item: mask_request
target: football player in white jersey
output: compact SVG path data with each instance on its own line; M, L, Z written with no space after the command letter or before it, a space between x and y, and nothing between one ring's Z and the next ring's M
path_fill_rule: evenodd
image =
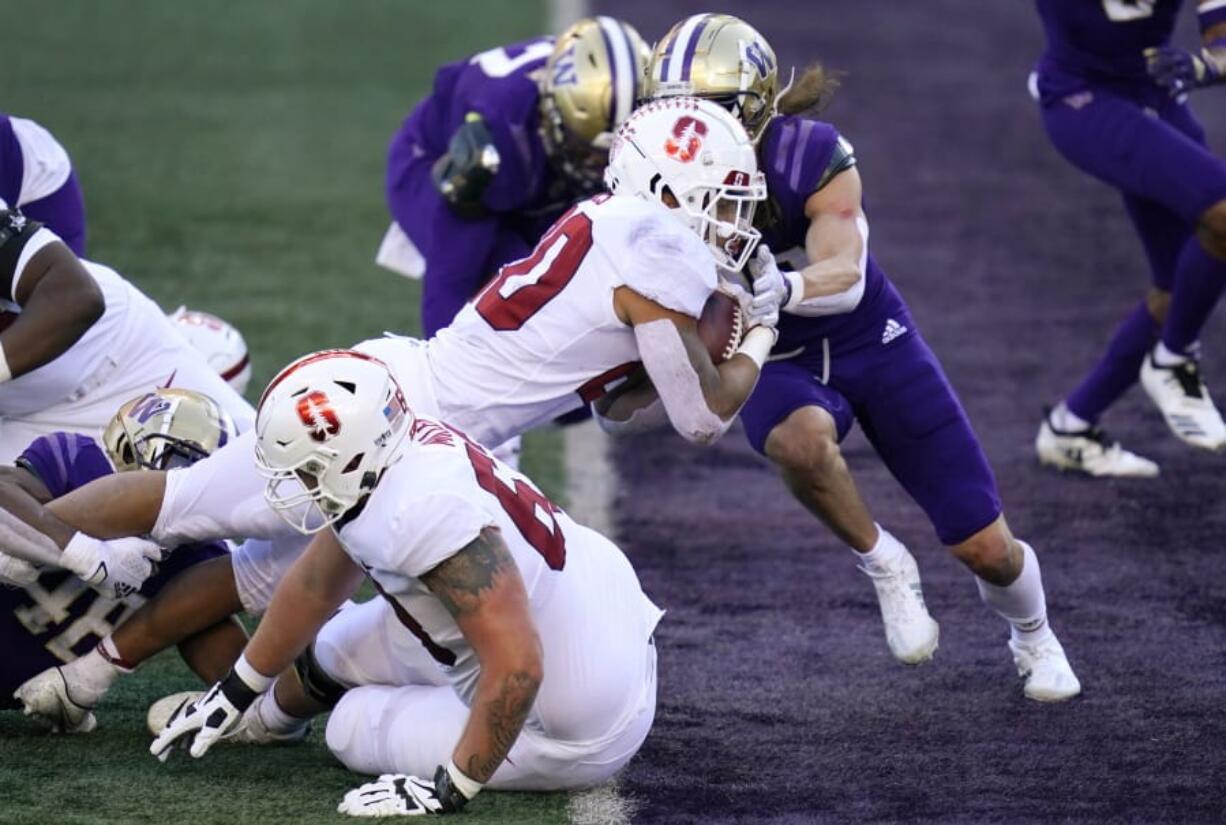
M485 785L499 789L554 790L588 786L608 779L637 751L650 729L655 707L655 651L650 637L662 613L643 592L629 562L612 542L571 520L527 479L498 462L485 448L441 422L414 416L390 371L379 360L355 351L327 351L302 358L282 371L264 393L257 421L256 459L267 482L255 507L264 507L315 538L280 584L259 629L227 678L176 712L150 749L163 760L177 742L188 745L196 758L237 726L243 713L312 644L315 670L345 692L328 723L328 746L350 769L384 776L346 796L339 811L359 815L456 812ZM382 598L335 613L367 575Z
M765 193L749 138L740 123L714 102L674 98L638 109L621 127L612 149L609 180L613 194L583 202L560 220L528 259L509 265L451 325L426 342L392 336L363 342L353 348L387 363L418 415L441 418L488 448L594 400L638 368L640 358L661 400L636 414L666 420L691 441L710 442L725 430L752 389L775 335L778 301L761 295L748 310L764 322L750 329L736 356L716 366L697 336L697 317L717 282L716 266L736 271L752 253L758 236L751 226L753 209ZM71 527L102 538L151 534L164 546L218 538L252 538L233 553L234 588L195 588L202 622L214 622L239 609L262 613L276 584L302 547L257 511L250 519L242 504L261 483L253 462L254 436L249 433L185 473L143 473L141 479L99 480L48 506ZM96 674L87 681L102 684L108 674ZM151 649L179 641L167 637Z
M201 392L215 399L243 431L253 423L253 410L173 328L157 305L108 267L80 260L55 234L0 202L0 335L0 464L10 464L26 445L41 435L63 430L97 438L120 404L157 387L177 387Z

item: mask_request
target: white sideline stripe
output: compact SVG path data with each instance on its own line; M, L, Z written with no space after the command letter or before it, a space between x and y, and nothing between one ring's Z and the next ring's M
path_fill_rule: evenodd
M588 790L571 793L567 808L568 816L572 825L628 825L632 820L637 808L633 800L620 796L617 780L615 779L603 785Z

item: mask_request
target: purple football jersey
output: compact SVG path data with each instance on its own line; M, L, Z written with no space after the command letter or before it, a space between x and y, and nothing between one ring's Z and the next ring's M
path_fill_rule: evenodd
M1183 0L1036 0L1048 43L1038 65L1041 92L1045 95L1064 95L1079 90L1079 85L1089 82L1124 88L1152 84L1145 67L1144 49L1169 44Z
M0 113L0 197L13 209L18 208L18 201L24 174L24 156L8 115Z
M0 648L6 652L0 663L0 709L18 706L11 694L23 682L46 668L64 663L88 652L146 599L152 596L169 580L190 566L229 552L222 542L179 547L142 586L139 597L120 600L106 599L74 575L63 571L43 573L35 584L25 588L0 587ZM31 443L16 462L36 475L56 498L96 479L114 472L102 448L90 437L62 432L44 436Z
M762 139L759 162L766 178L774 220L763 232L763 240L776 255L797 247L803 249L810 220L805 214L805 202L815 192L834 155L839 138L838 132L828 123L798 116L778 116L771 121ZM781 314L778 327L780 335L775 352L788 352L822 338L840 339L845 344L857 337L879 338L878 317L887 312L886 305L902 305L901 299L870 253L867 259L866 283L863 297L854 311L841 315L815 317Z

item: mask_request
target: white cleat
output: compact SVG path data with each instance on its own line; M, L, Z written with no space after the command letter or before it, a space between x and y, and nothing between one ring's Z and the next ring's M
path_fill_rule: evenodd
M1080 694L1081 686L1068 661L1061 644L1053 633L1036 642L1017 642L1011 639L1009 645L1019 674L1024 679L1024 695L1030 699L1042 702L1058 702L1070 699Z
M887 643L893 656L904 664L915 665L931 659L938 645L939 637L939 625L930 615L925 606L917 563L912 555L904 548L902 555L888 568L872 568L862 565L858 568L873 580L885 629Z
M220 741L232 743L261 745L297 743L305 739L311 729L308 722L290 732L274 732L265 725L258 712L259 704L267 699L268 693L257 698L244 714L236 728L222 737ZM154 702L148 710L146 721L149 732L155 736L159 735L173 716L184 704L196 700L204 694L200 691L186 691L166 696Z
M79 704L72 700L61 668L57 666L43 671L25 682L15 691L14 697L22 703L25 715L40 717L51 722L54 731L69 733L89 733L96 728L97 722L91 708Z
M1070 432L1059 431L1045 418L1036 437L1035 446L1040 463L1064 471L1080 472L1093 477L1154 477L1159 475L1159 467L1155 462L1126 450L1098 427L1092 427L1086 430Z
M1163 367L1154 363L1152 351L1144 360L1140 373L1140 382L1145 391L1158 407L1173 433L1181 440L1198 448L1215 451L1226 447L1226 426L1201 377L1198 362L1189 359L1174 367Z

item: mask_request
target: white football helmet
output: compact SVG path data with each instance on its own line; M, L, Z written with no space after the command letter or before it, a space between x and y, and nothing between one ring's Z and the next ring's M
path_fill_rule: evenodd
M208 363L241 395L245 393L252 374L247 344L237 329L219 317L205 312L192 310L182 306L168 316L177 329L205 358Z
M271 382L259 401L256 424L256 465L268 481L264 495L269 505L297 530L308 535L335 523L377 485L385 469L399 457L401 445L414 420L398 384L382 360L351 350L325 350L304 356L283 369Z
M767 197L765 179L759 170L753 145L741 122L715 102L690 97L671 97L647 103L633 112L616 133L605 175L606 184L612 193L630 195L671 205L665 198L666 192L678 203L674 213L706 242L719 265L737 273L749 259L762 235L752 225L755 207Z

